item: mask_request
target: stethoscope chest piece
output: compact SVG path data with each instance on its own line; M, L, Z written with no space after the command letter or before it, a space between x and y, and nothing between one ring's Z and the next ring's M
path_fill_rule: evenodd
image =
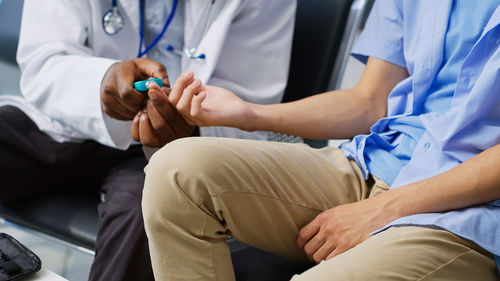
M103 23L102 21L103 28L106 34L111 35L117 34L124 26L124 18L116 7L113 7L104 14L103 19Z

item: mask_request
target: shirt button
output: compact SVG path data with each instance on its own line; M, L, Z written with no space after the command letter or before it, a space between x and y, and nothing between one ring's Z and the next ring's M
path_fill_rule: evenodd
M462 78L462 84L464 87L468 87L470 82L470 77L468 76L466 76Z
M425 146L425 149L429 150L431 147L431 143L425 143L424 148Z
M468 87L471 88L472 88L472 87L474 84L476 80L474 77L471 77L468 82Z
M467 88L470 86L471 79L470 78L468 75L464 75L460 80L460 86Z
M155 24L159 24L160 23L160 19L158 15L153 15L151 18L151 23Z

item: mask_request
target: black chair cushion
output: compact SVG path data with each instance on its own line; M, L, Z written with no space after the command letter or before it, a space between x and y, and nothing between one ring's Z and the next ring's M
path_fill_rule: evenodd
M290 68L288 81L283 100L283 102L287 102L297 100L308 96L326 91L340 46L350 9L353 0L297 0L296 22L295 26Z
M98 217L97 210L98 198L84 195L69 195L60 194L56 195L49 195L42 197L26 199L0 205L0 217L20 225L34 229L77 245L90 249L94 249L97 230L97 225Z
M0 6L0 60L6 62L13 64L16 64L16 54L18 42L20 27L23 3L23 0L2 0Z

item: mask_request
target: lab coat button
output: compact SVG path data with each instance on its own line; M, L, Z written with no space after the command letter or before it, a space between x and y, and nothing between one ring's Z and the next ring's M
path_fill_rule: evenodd
M431 143L425 143L424 148L425 146L425 149L429 150L431 147Z
M466 87L469 85L470 79L468 76L465 76L462 80L462 85Z

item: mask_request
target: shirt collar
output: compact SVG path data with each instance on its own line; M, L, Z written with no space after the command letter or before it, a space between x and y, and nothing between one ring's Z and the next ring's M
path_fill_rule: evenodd
M496 9L492 16L490 18L481 36L483 36L492 29L500 23L500 4Z

